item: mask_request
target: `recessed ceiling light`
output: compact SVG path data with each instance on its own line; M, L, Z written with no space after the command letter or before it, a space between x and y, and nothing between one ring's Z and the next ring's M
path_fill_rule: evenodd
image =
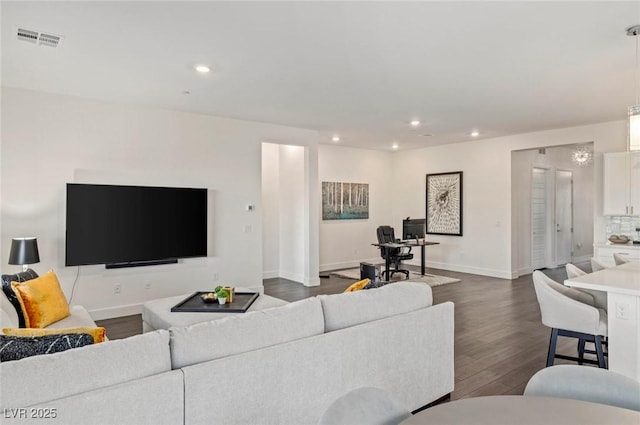
M338 142L340 141L340 137L336 135L335 134L332 138L332 141L337 143Z
M478 131L474 131L469 134L473 137L475 137L479 136L480 133Z
M418 120L412 120L411 122L410 120L410 125L413 127L417 127L422 123Z
M211 70L212 69L208 66L206 65L196 65L194 68L197 72L202 73L209 73Z
M393 150L394 149L398 149L399 147L398 143L395 143L395 141L392 145Z

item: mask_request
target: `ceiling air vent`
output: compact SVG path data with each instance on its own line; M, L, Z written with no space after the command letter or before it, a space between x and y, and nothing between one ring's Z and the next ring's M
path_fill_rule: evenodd
M33 30L17 27L17 39L28 42L33 44L52 47L58 47L62 41L63 37L56 35L51 34Z

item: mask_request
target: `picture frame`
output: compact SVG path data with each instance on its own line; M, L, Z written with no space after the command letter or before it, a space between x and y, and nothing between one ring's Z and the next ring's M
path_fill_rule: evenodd
M455 236L463 236L463 171L452 172L428 174L426 176L426 233L429 234Z
M365 219L369 219L369 183L337 182L322 182L322 220L336 220Z

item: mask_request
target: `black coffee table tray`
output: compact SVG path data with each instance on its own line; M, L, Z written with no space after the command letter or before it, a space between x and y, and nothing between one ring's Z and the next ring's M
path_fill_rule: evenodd
M191 312L214 313L245 313L248 309L258 297L260 293L252 292L235 292L233 302L228 302L222 306L218 302L212 303L206 303L199 297L203 294L208 293L212 291L201 291L193 294L171 308L171 312Z

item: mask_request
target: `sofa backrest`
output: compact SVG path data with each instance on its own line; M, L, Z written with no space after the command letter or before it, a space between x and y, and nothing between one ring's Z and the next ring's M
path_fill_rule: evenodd
M374 289L331 295L323 295L318 297L321 301L324 314L325 331L329 332L413 311L431 306L433 302L431 287L425 283L417 282L398 282Z
M183 368L185 387L185 424L238 425L252 424L297 425L316 425L322 414L334 400L357 387L368 386L384 389L393 399L411 412L451 392L454 386L454 305L448 302L347 328L190 366Z
M165 331L157 331L127 338L91 345L53 354L35 356L19 360L0 363L0 408L16 408L25 407L93 390L150 376L171 370L169 348L169 333Z
M324 321L320 300L316 298L310 298L279 307L237 315L184 327L178 327L170 328L171 338L171 359L173 368L179 368L280 344L324 333Z

